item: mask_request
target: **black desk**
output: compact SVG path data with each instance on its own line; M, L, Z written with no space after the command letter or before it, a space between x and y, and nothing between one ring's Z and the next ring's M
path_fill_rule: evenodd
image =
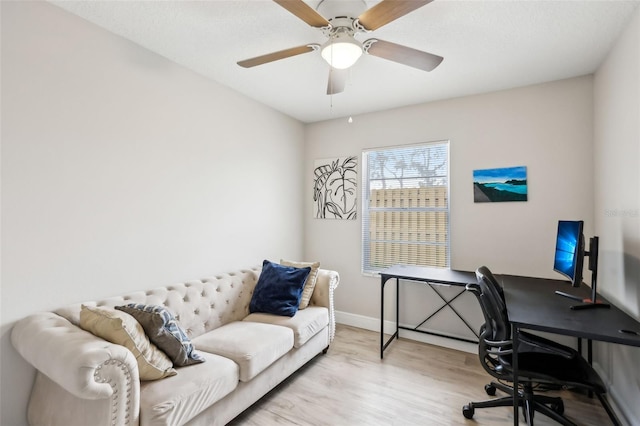
M472 343L478 343L476 341L418 329L436 314L447 307L452 310L469 329L478 337L477 333L451 304L456 299L465 292L465 285L477 282L475 272L461 271L439 268L432 268L404 265L395 265L380 272L381 280L381 325L380 356L382 360L384 351L393 340L399 337L399 329L402 329L449 338ZM400 297L399 284L400 280L416 281L428 284L442 300L444 304L419 324L414 327L408 327L399 325L400 307L399 301ZM396 278L396 330L385 343L384 339L384 288L387 281L392 278ZM437 290L436 286L457 286L462 288L451 298L447 299Z
M620 332L619 330L630 330L640 333L640 323L613 305L608 309L571 310L570 308L576 301L553 294L557 289L586 298L590 297L589 287L572 288L566 281L515 276L501 275L496 278L503 284L508 317L512 326L514 382L514 388L518 387L517 374L517 355L519 332L523 329L534 330L606 342L640 347L640 335ZM518 402L514 397L514 425L518 425Z

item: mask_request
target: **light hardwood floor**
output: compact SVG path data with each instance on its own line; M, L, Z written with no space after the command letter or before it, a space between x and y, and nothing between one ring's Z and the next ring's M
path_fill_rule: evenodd
M379 333L342 325L338 325L335 339L326 355L320 355L232 422L232 426L298 425L302 426L325 425L337 426L370 425L513 425L512 407L477 409L472 421L462 416L462 406L470 401L481 401L489 398L484 391L484 385L490 381L490 376L482 369L477 355L403 339L393 342L385 352L384 360L379 359ZM611 424L599 401L574 392L547 392L561 395L565 401L565 414L579 425L598 426ZM538 413L535 418L535 425L557 424Z

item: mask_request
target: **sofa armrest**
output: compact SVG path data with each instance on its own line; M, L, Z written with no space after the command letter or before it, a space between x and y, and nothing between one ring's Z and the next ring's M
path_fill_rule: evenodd
M315 288L310 301L310 305L315 306L323 306L328 308L329 312L329 343L333 341L335 334L335 322L334 299L334 290L338 287L340 278L338 273L335 271L319 269Z
M81 329L62 317L50 312L44 312L29 316L16 323L11 334L11 342L21 356L47 377L72 395L83 400L106 400L110 407L110 418L107 424L134 425L139 423L140 389L139 373L136 360L133 354L125 347L111 343Z

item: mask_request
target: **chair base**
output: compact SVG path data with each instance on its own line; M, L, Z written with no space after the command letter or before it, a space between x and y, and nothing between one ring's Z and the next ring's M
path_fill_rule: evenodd
M537 411L565 426L575 426L575 424L562 415L564 412L564 404L562 398L543 395L537 395L533 393L533 387L529 384L525 384L523 389L519 394L519 406L523 408L525 419L529 425L533 425L534 413ZM462 412L465 418L472 419L476 408L504 407L513 406L513 388L504 384L495 382L492 382L484 387L488 395L495 395L495 390L498 389L507 394L507 396L479 402L472 402L462 407Z

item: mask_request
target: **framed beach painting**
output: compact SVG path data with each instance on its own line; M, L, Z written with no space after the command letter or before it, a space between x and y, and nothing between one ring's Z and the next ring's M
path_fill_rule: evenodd
M527 201L528 194L527 177L527 170L526 166L487 169L473 171L474 195L474 202L478 203L485 202Z

